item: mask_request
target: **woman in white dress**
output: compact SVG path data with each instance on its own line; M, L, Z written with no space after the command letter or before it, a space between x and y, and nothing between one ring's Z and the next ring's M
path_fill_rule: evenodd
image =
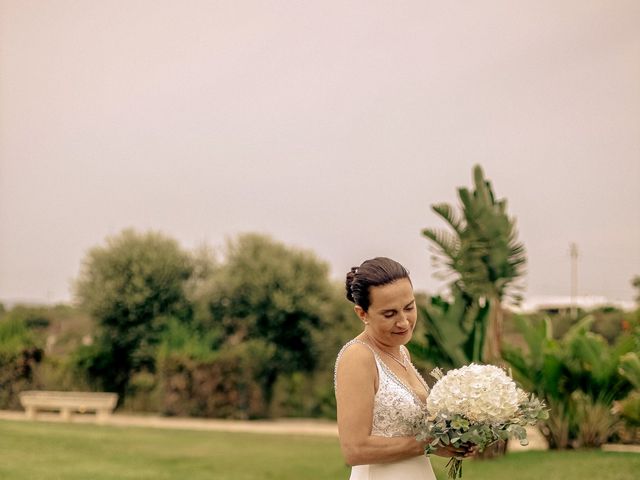
M409 353L404 345L411 339L417 318L413 288L407 271L402 265L388 258L377 257L351 269L346 278L347 298L355 304L355 312L364 325L363 332L344 346L338 355L335 368L335 387L337 403L337 415L340 443L345 460L352 468L350 480L436 480L430 461L424 454L425 442L416 441L412 431L411 420L424 409L429 388L410 360ZM446 457L468 455L471 451L446 447L434 453Z

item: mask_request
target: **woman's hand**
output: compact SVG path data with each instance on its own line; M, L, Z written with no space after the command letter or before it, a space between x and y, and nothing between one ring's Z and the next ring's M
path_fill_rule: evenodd
M474 456L477 452L477 447L472 444L464 444L459 447L456 447L452 445L441 446L436 449L433 453L436 455L444 457L454 457L469 458Z

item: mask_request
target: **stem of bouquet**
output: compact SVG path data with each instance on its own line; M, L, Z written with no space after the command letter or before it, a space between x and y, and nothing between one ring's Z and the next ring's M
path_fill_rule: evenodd
M448 478L457 479L462 477L462 459L455 457L451 457L449 461L447 462L446 466L448 469Z

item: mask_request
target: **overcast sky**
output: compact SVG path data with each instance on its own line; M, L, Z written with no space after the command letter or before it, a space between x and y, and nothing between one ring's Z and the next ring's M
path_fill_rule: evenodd
M430 1L318 1L0 0L0 300L66 301L86 250L126 227L161 230L190 249L206 242L217 248L239 232L262 231L290 245L312 249L331 264L333 277L341 279L348 268L378 254L395 258L410 268L415 286L434 293L443 287L433 276L427 241L419 232L426 226L444 226L429 207L436 202L456 202L456 186L471 185L471 166L480 162L499 197L506 197L528 252L527 296L569 294L569 242L579 246L579 294L632 299L631 277L640 273L640 4L637 0Z

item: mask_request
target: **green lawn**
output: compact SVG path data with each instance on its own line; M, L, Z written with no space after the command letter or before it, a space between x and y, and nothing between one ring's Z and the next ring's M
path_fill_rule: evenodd
M309 479L338 480L348 478L348 468L344 466L336 439L322 437L267 435L169 430L64 424L0 421L0 480L94 480L111 479L162 480L166 479L207 480ZM630 480L638 478L640 470L640 454L606 453L598 451L575 452L533 452L510 454L497 461L465 461L464 478L468 480L499 480L503 479L532 480ZM439 479L446 479L442 469L445 462L437 457L432 460Z

